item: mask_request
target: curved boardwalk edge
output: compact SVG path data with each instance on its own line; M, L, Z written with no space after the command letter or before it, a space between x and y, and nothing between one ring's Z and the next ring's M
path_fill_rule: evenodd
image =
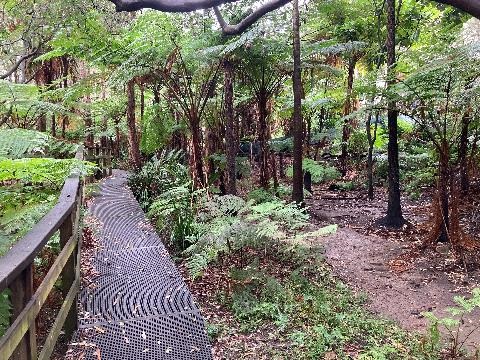
M126 184L127 172L115 171L112 176L101 183L100 191L88 213L97 219L99 226L97 237L100 243L100 247L90 261L98 274L93 284L83 288L79 296L79 329L75 340L86 359L119 360L133 360L172 359L179 360L212 359L211 350L202 317L190 292L164 246Z

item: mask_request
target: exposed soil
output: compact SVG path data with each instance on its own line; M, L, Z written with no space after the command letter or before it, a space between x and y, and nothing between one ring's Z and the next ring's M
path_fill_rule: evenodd
M259 267L266 270L268 274L278 279L286 278L294 268L287 262L280 262L272 258L266 257L262 250L245 248L243 253L238 251L228 256L221 255L218 262L207 267L200 278L192 280L184 262L179 265L179 269L200 307L202 315L208 324L215 324L218 331L223 333L212 341L212 350L213 358L218 360L239 359L273 360L291 358L292 354L292 342L285 337L273 323L265 323L253 332L245 332L240 323L234 316L232 312L224 303L224 299L229 298L237 285L241 285L232 280L229 274L232 268L244 268L254 257L260 261Z
M404 216L411 224L398 231L387 231L374 225L375 220L383 216L386 211L386 194L377 192L375 201L367 201L365 193L353 191L343 193L318 188L314 190L314 196L307 200L313 223L319 226L335 223L339 225L338 231L330 236L312 240L324 244L326 261L331 265L333 272L354 290L368 295L369 307L373 312L396 321L407 330L425 331L428 322L421 313L425 311L433 311L436 315L447 316L445 309L454 305L453 296L468 296L470 290L480 285L480 276L478 254L465 254L463 259L452 252L447 245L421 248L428 234L429 205L430 201L427 195L420 201L403 200ZM476 194L475 198L464 201L462 223L468 224L468 232L478 239L478 224L476 215L472 210L472 204L478 203L480 196ZM466 334L480 325L480 313L476 312L467 318L462 328L462 334ZM475 331L465 343L470 349L480 346L480 331Z

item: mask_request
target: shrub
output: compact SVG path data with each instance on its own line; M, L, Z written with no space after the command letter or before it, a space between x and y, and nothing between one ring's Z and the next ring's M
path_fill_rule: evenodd
M327 182L334 180L339 179L341 176L340 172L334 167L324 164L318 162L312 159L304 158L302 163L303 169L305 172L307 171L311 173L313 183L319 184ZM289 166L286 173L288 177L293 177L293 166Z
M137 200L145 211L148 211L151 205L155 199L166 191L175 187L183 185L188 182L188 168L183 163L183 152L179 151L164 151L149 161L137 172L130 175L128 179L128 184Z

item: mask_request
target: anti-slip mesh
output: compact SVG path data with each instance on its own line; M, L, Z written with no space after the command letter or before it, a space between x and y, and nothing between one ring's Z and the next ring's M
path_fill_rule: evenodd
M85 348L86 359L98 359L99 353L102 360L147 360L160 359L191 360L212 358L210 347L202 318L191 294L157 234L147 220L139 205L126 185L126 172L114 172L114 176L104 181L99 194L90 209L90 213L99 220L99 235L100 248L91 263L99 275L90 286L83 288L79 296L79 330L75 338L84 345L86 340L89 346Z

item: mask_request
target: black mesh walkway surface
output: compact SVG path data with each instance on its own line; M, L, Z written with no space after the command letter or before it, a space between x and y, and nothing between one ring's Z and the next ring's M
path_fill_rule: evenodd
M81 340L85 346L85 358L97 360L151 360L158 359L179 360L212 359L211 351L202 318L187 287L158 236L148 222L141 208L126 185L126 173L118 171L102 183L100 194L95 200L89 211L98 221L100 249L92 259L93 268L100 274L95 278L93 286L84 287L79 297L80 318L79 325Z

